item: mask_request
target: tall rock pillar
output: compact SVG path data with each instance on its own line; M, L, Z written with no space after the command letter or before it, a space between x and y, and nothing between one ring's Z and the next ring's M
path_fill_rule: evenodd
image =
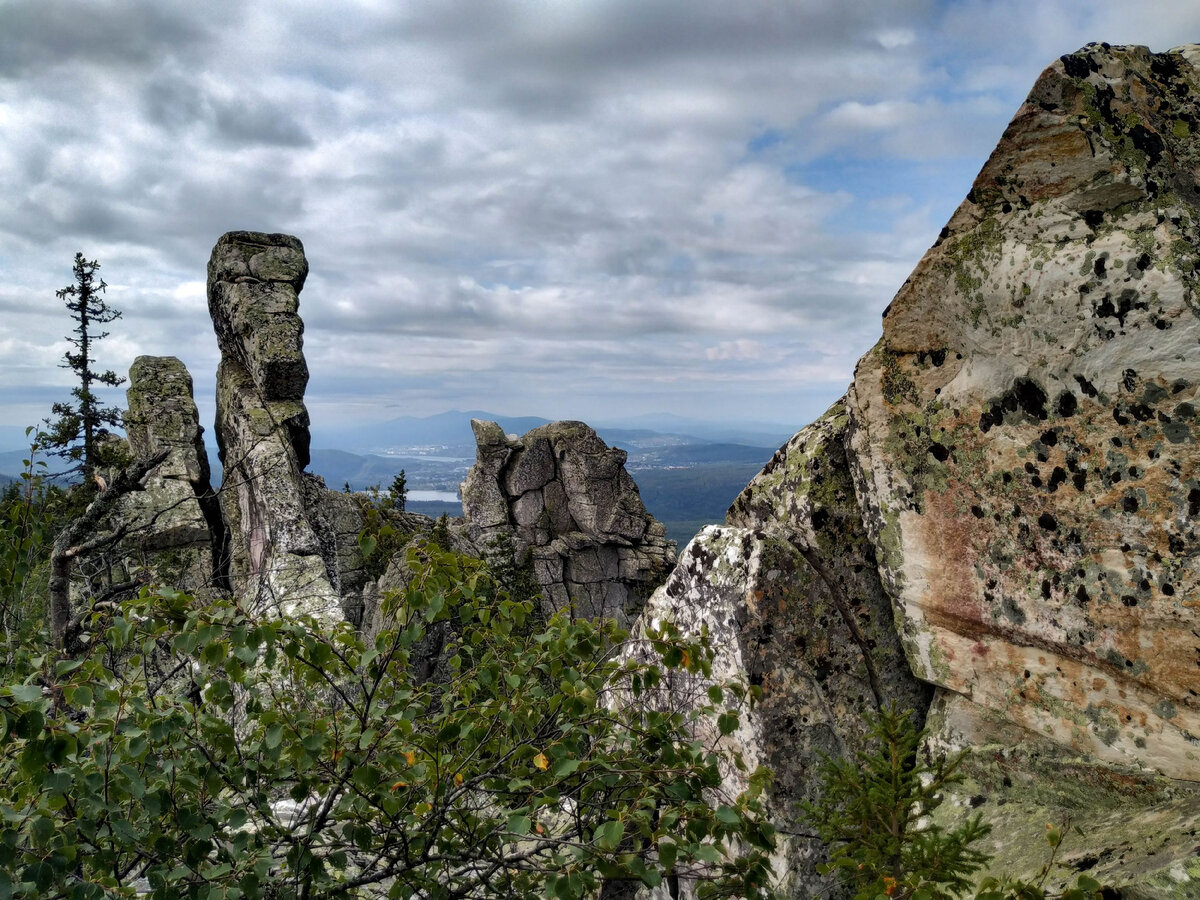
M329 619L340 616L340 603L321 555L321 543L306 515L303 500L303 471L309 461L309 418L303 400L309 374L302 351L303 324L298 314L298 296L309 270L300 240L287 235L240 231L223 234L214 248L208 266L208 304L222 355L217 374L217 438L226 480L220 500L231 538L231 577L234 590L263 608L272 608L284 615L306 613Z

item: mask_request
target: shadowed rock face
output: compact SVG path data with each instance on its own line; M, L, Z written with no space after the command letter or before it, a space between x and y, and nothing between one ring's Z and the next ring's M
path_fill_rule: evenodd
M1112 763L1145 764L1179 778L1200 780L1200 643L1196 599L1200 594L1200 550L1195 519L1200 507L1200 397L1199 206L1200 48L1188 47L1156 56L1141 48L1090 47L1056 62L1042 75L953 219L889 306L880 343L860 361L849 397L851 453L868 530L880 553L880 574L897 605L908 658L919 677L965 695L982 709Z
M580 422L557 422L532 430L520 439L507 437L495 422L471 421L477 443L477 460L462 486L464 515L481 546L502 535L511 537L518 559L528 554L550 611L572 606L582 617L611 617L627 628L647 597L675 563L675 545L665 538L665 528L646 511L634 482L625 469L626 452L606 446L591 428Z
M341 615L340 598L305 502L303 471L309 462L309 419L302 398L308 375L302 351L302 324L298 314L298 292L308 271L301 242L287 235L232 231L218 240L209 263L208 300L222 356L217 375L217 436L225 477L220 504L231 534L231 573L235 590L285 614L305 612L329 619Z

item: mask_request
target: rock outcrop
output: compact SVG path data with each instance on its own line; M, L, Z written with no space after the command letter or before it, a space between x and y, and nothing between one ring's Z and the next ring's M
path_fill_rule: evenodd
M321 515L323 485L311 484L304 471L309 461L309 420L303 397L309 374L302 350L303 325L298 315L298 296L309 270L300 241L288 235L233 231L218 239L208 266L208 302L222 355L217 374L217 437L225 477L220 504L231 535L231 576L234 588L262 608L275 608L282 614L306 613L329 619L343 615L337 548L346 535L332 524L353 511L336 507L334 516Z
M654 593L643 615L673 621L690 634L707 627L719 652L718 676L738 675L761 689L761 699L732 737L747 760L767 765L775 773L768 804L782 831L778 869L785 873L788 896L838 896L836 879L816 874L816 865L825 860L823 847L794 826L798 804L818 798L820 765L827 756L849 756L867 749L866 715L884 705L925 710L932 690L912 676L894 628L890 601L879 579L873 547L862 525L844 447L848 419L842 399L819 420L796 435L737 498L727 516L728 528L708 527L689 544L664 587Z
M665 538L665 528L646 511L634 482L625 469L626 452L606 445L590 427L580 422L557 422L534 429L521 438L508 437L495 422L471 421L477 444L477 459L462 486L464 515L477 543L484 547L499 540L509 542L517 558L530 557L536 579L544 591L547 612L570 607L583 617L611 617L627 628L655 587L664 579L676 560L674 543Z
M729 509L729 529L702 533L648 609L686 624L711 619L737 623L723 643L730 666L763 684L764 700L743 740L778 772L773 807L787 831L794 827L790 803L810 790L812 751L851 753L861 735L860 710L893 699L928 716L931 749L973 749L967 782L938 812L947 823L978 811L995 826L989 845L999 870L1034 877L1045 861L1044 823L1073 819L1087 835L1060 853L1073 870L1093 872L1132 897L1193 896L1200 874L1196 851L1200 810L1200 546L1200 397L1200 45L1155 55L1143 48L1090 45L1044 72L955 215L887 309L881 341L860 361L847 396L785 446ZM791 842L793 896L816 890L812 849Z
M228 589L227 544L216 495L210 484L211 475L194 398L192 378L178 358L138 356L130 370L125 423L131 454L137 459L150 459L165 449L169 456L146 476L144 491L130 494L123 501L121 514L127 521L127 529L140 550L155 555L147 559L157 578L183 590Z
M1200 621L1195 604L1200 591L1199 482L1200 278L1200 46L1154 55L1143 48L1090 47L1057 62L1042 75L951 222L889 306L880 343L860 361L849 397L852 453L866 524L880 553L880 573L895 602L910 662L919 677L968 697L980 709L1101 760L1152 767L1170 776L1200 781Z

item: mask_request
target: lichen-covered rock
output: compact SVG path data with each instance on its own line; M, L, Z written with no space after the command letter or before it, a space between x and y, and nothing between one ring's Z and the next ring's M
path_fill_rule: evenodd
M863 673L877 706L889 705L915 711L920 722L932 692L912 675L896 632L891 602L879 578L876 552L863 525L845 447L849 421L843 397L815 422L797 433L735 500L726 516L728 525L761 530L792 545L801 554L811 575L792 612L801 615L830 611L839 613L850 643L839 652L859 657L855 667ZM842 725L858 734L862 722L845 720Z
M260 607L286 615L305 613L326 619L342 617L341 599L329 572L336 569L336 549L319 537L311 522L312 490L307 504L303 473L309 462L309 416L302 400L308 372L303 355L297 293L308 270L301 243L291 236L232 231L218 241L209 264L208 304L223 355L217 373L217 436L224 472L220 504L231 535L231 575L234 589Z
M849 397L851 466L885 586L898 605L903 638L914 672L1011 722L1092 757L1119 765L1148 766L1177 778L1200 780L1200 620L1196 605L1200 590L1200 417L1200 294L1200 46L1155 55L1143 48L1091 45L1058 61L1043 73L961 206L885 313L883 338L859 363Z
M777 536L742 528L707 526L687 545L666 583L652 594L634 630L635 637L649 625L670 621L686 635L696 636L706 628L715 651L712 677L715 682L734 680L761 687L762 698L753 710L742 715L738 729L728 738L746 762L747 771L729 770L721 789L734 796L747 788L747 773L764 764L776 775L768 795L768 808L782 832L774 864L785 897L841 896L835 879L816 874L816 865L826 858L819 843L796 835L796 803L812 799L820 788L816 776L823 754L839 756L861 747L863 711L876 705L861 654L832 602L813 607L811 595L818 592L817 577L793 545ZM692 684L673 685L676 703L685 703L698 689Z
M216 497L210 485L210 469L194 400L192 378L178 358L138 356L130 370L125 421L131 453L137 459L150 459L165 449L169 456L146 475L145 490L124 497L119 514L126 519L125 527L140 550L154 554L146 560L159 580L186 591L224 587L224 532Z
M1152 898L1191 898L1200 895L1200 788L1192 783L1169 779L1141 768L1105 764L1010 723L953 692L940 691L929 714L930 748L937 752L970 751L962 766L967 780L947 790L934 820L950 828L978 813L993 827L980 846L992 859L976 877L1021 873L1028 877L1040 871L1048 859L1047 824L1060 828L1065 837L1046 881L1047 890L1056 892L1082 872L1108 886L1110 895L1145 900Z
M477 444L477 460L462 485L464 515L477 545L486 546L491 538L509 536L518 559L528 556L546 598L547 612L569 607L585 617L611 617L627 628L647 597L675 563L675 545L666 539L665 528L646 511L635 484L624 467L626 452L606 445L589 426L579 422L558 422L536 428L519 439L505 435L496 422L471 421Z
M309 270L301 241L289 235L239 231L224 234L215 246L208 267L208 294L209 308L223 358L235 358L250 375L264 400L302 400L309 375L302 350L303 322L297 314L300 293Z

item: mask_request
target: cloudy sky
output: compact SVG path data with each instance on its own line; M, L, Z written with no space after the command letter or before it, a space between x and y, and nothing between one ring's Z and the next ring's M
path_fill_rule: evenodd
M203 0L0 0L0 425L33 424L70 390L70 374L59 368L70 323L55 290L69 284L75 251L101 261L110 303L125 313L100 348L101 365L124 371L139 353L179 355L193 372L203 419L210 421L217 352L204 297L204 267L217 236L231 229L283 231L303 239L312 271L301 299L310 369L309 408L320 423L372 421L457 408L602 421L647 413L804 425L845 388L855 360L878 338L881 311L950 215L1042 67L1089 41L1148 44L1157 50L1200 39L1200 5L1193 0L619 0Z

